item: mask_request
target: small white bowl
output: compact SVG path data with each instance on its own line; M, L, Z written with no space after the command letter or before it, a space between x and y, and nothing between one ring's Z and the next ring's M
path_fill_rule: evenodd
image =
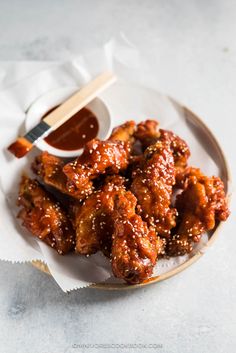
M38 98L31 104L26 113L25 126L26 131L28 131L32 128L38 124L44 114L46 113L52 108L62 103L78 90L78 87L65 87L49 91ZM103 101L99 98L95 98L94 100L89 103L86 107L96 116L98 120L99 128L97 138L103 140L107 138L111 132L111 117L107 107ZM68 151L55 148L50 145L43 139L41 139L35 144L39 149L43 151L47 151L52 154L56 156L63 157L75 157L81 154L83 150L83 148Z

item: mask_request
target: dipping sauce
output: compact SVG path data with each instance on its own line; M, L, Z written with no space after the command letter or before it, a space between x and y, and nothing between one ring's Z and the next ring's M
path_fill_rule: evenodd
M47 136L44 140L50 145L55 148L68 151L75 150L82 148L86 143L96 137L98 133L99 127L98 121L95 115L87 108L83 108L73 116L66 122L54 131ZM43 116L42 119L50 113L58 107L54 107Z

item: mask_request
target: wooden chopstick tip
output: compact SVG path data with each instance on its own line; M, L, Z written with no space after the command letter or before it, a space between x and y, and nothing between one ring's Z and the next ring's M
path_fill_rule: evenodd
M24 157L31 149L33 146L33 144L28 141L28 140L23 137L19 137L18 139L9 146L8 146L7 150L15 156L15 157L20 158Z

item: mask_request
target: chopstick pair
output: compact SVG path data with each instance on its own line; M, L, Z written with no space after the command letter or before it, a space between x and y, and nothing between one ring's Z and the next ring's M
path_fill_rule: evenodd
M99 94L116 81L116 76L111 72L104 72L98 76L93 80L83 87L66 101L61 105L50 113L44 118L33 128L23 136L17 138L17 140L11 144L8 148L9 151L18 158L24 157L33 147L39 139L43 139L53 131L63 124L75 114L84 107L90 102Z

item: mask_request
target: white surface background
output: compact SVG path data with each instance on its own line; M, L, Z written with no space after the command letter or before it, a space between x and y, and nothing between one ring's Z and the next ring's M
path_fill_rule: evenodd
M234 217L235 205L232 204L232 216L223 229L218 239L203 258L186 271L164 282L138 290L125 292L109 292L87 289L64 294L49 277L28 265L15 265L0 262L0 352L4 353L113 352L159 352L163 353L208 352L220 353L235 352L236 342L236 289L235 224ZM235 134L236 104L235 100L236 76L236 2L232 0L184 0L180 1L142 0L103 0L65 1L0 0L0 60L63 60L102 44L121 30L143 52L159 83L159 89L181 101L202 117L215 134L223 147L230 163L234 175L235 173ZM163 348L156 349L102 348L79 348L78 344L161 344ZM0 63L0 81L4 79L4 63Z

